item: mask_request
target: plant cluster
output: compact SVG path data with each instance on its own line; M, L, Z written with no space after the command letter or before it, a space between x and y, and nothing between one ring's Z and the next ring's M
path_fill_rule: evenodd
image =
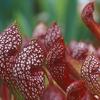
M61 31L59 27L56 23L53 23L47 30L46 28L42 33L39 29L35 35L34 33L32 39L28 40L24 39L24 43L18 26L16 22L11 25L3 32L1 33L0 38L0 76L4 82L8 84L10 88L10 84L14 88L17 93L18 89L25 99L26 100L99 100L100 94L100 48L95 48L91 43L72 41L69 45L65 44L63 36ZM100 40L100 26L94 21L93 17L94 3L90 3L86 5L86 6L83 10L82 15L82 19L87 26L92 32L96 37L96 38ZM47 32L43 33L45 30Z

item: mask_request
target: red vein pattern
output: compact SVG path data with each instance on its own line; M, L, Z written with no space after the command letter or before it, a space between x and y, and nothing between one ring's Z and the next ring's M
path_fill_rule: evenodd
M52 26L48 28L44 41L45 43L46 49L49 50L58 39L59 38L61 38L61 33L60 29L56 23L54 23L51 25Z
M98 59L94 54L90 54L92 55L88 56L83 64L81 71L82 77L86 82L88 86L92 93L100 96L100 64Z
M9 76L11 71L11 65L13 61L13 57L17 54L17 51L18 53L21 47L22 41L22 40L20 32L17 24L15 23L13 24L7 28L4 32L1 33L0 38L0 73L1 71L0 76L4 79L9 80Z
M30 100L35 100L42 94L44 87L44 72L42 68L42 67L44 60L45 56L44 58L44 53L38 40L32 40L28 45L23 48L23 49L16 58L15 62L15 66L13 68L13 78L14 76L13 80L14 82L22 93L23 93L24 96L25 94L25 99Z
M60 38L59 38L57 42L55 43L54 44L50 50L47 55L47 60L49 64L53 64L58 62L59 61L63 60L65 57L65 47L64 40Z
M76 76L78 75L75 75L75 77L71 77L74 75L70 75L73 74L74 71L71 72L70 70L72 69L69 67L73 67L67 62L66 63L65 54L66 50L64 40L62 36L61 37L61 32L59 28L57 30L56 27L53 26L48 29L52 28L50 29L53 30L51 29L56 30L54 31L47 32L49 33L46 35L51 36L54 34L55 37L51 37L53 38L53 41L50 37L49 40L49 42L47 41L48 44L50 42L51 45L49 45L50 47L48 51L46 61L47 59L47 67L52 76L56 82L60 85L63 90L65 90L70 83L77 79ZM59 29L59 33L58 31ZM56 25L57 27L57 24ZM56 33L53 33L54 32ZM56 34L57 33L59 34Z

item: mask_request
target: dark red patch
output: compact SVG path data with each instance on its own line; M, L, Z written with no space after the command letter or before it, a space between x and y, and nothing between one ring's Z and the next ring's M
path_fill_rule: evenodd
M93 17L94 7L94 2L91 2L87 4L84 8L82 12L81 17L83 21L86 25L88 27L98 40L100 40L100 25L95 21Z

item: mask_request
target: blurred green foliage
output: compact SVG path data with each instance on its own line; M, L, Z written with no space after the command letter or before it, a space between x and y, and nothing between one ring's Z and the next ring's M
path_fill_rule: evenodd
M0 31L3 31L4 28L14 21L17 20L21 27L22 32L24 35L31 36L32 34L32 32L35 26L38 21L44 21L48 24L52 23L53 21L57 21L57 22L61 28L64 34L65 41L68 42L69 42L74 39L81 40L86 40L88 41L93 40L94 37L92 36L90 32L86 27L81 20L78 10L78 0L44 0L0 0Z

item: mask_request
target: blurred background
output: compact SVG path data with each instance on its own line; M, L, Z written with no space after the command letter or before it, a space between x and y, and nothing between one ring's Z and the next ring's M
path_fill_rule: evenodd
M90 32L86 27L81 20L80 16L81 10L85 4L92 0L0 0L0 31L2 31L10 24L14 21L17 20L21 27L21 30L23 34L30 37L32 34L34 28L37 24L38 22L42 21L46 23L48 25L50 25L53 21L57 21L57 22L61 28L64 35L64 37L66 42L70 42L72 40L80 40L91 41L95 41L94 36L92 36ZM99 22L100 14L99 15L100 7L100 0L96 0L96 14L98 22Z

